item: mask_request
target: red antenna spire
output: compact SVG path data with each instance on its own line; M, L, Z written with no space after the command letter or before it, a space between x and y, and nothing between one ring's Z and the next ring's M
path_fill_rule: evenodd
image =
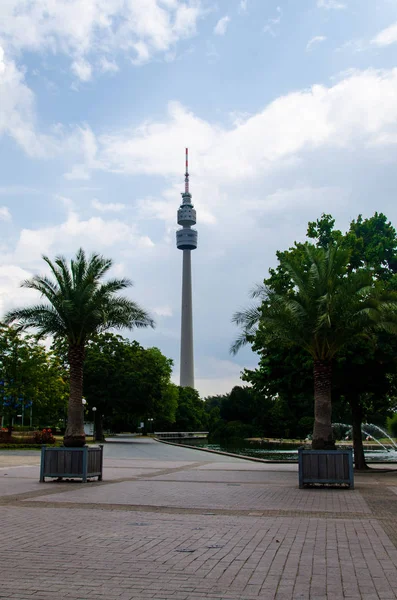
M185 193L189 193L189 181L188 162L188 148L186 148L186 163L185 182Z

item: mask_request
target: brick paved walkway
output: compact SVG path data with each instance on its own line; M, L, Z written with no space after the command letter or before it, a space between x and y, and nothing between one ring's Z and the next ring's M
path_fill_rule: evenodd
M105 480L101 483L38 483L38 456L34 465L21 455L19 467L15 458L7 465L3 454L0 470L0 600L127 600L150 599L159 600L286 600L397 599L397 473L377 472L356 476L355 491L331 489L298 490L296 465L271 465L211 456L207 462L202 453L188 454L188 460L176 460L170 453L168 461L158 444L158 462L152 458L116 458L114 447L105 462Z

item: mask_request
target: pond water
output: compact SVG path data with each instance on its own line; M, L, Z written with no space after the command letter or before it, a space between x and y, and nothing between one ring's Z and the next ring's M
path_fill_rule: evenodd
M286 461L297 462L298 458L298 448L300 445L289 444L255 443L248 443L244 440L236 440L228 442L210 443L206 440L191 440L178 441L178 443L204 448L237 454L243 456L247 456L277 461ZM397 451L391 449L387 451L381 448L379 450L371 449L364 452L368 463L385 463L383 462L397 463Z

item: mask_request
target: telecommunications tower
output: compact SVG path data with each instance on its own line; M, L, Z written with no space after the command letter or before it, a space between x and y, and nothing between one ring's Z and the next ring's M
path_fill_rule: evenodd
M197 241L198 235L196 230L191 227L196 224L196 212L192 203L192 196L189 191L188 154L188 150L186 147L186 157L185 190L182 194L182 202L177 214L177 222L184 227L176 232L176 242L177 248L183 251L182 290L181 333L180 366L180 387L194 387L193 332L192 297L191 256L191 250L197 249Z

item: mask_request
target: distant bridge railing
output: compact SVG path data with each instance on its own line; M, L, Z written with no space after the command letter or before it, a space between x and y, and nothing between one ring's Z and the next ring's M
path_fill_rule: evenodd
M159 439L195 439L206 438L208 435L208 431L200 432L154 432L154 435Z

